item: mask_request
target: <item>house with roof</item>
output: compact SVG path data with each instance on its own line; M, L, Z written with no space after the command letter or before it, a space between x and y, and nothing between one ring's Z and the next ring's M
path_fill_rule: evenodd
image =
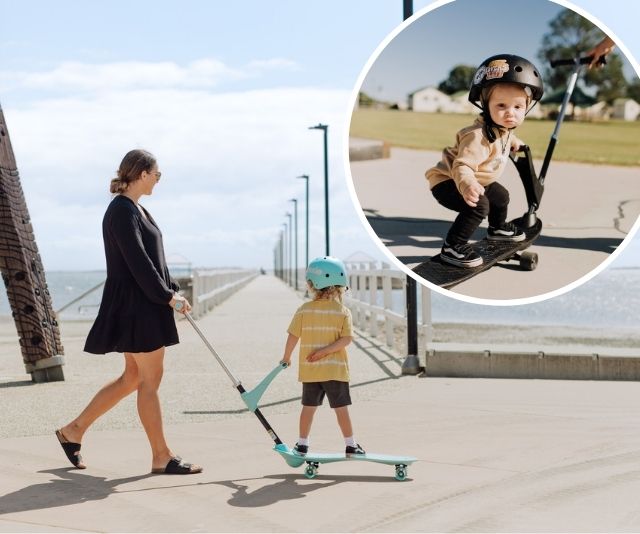
M613 105L612 118L625 120L626 121L636 121L640 115L640 104L631 98L619 98L614 101Z
M449 112L449 108L451 107L451 101L450 97L436 88L431 86L427 86L417 90L408 95L408 109L417 112Z

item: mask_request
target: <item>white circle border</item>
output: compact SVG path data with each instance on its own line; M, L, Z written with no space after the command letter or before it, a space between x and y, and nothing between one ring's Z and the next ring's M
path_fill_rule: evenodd
M494 306L513 306L531 304L544 301L566 293L580 286L606 269L629 244L640 228L640 215L636 220L629 232L620 245L604 260L596 267L578 279L560 288L534 296L510 299L489 299L470 296L445 289L419 276L398 259L382 242L369 223L359 202L354 186L349 157L349 139L351 120L360 89L373 64L391 41L408 26L429 12L448 4L454 3L456 0L438 0L421 9L400 24L385 37L368 59L358 77L349 100L343 130L343 160L347 187L356 211L364 227L374 242L387 258L403 272L422 285L447 297L453 298L467 303ZM566 0L544 0L560 5L577 13L588 20L613 39L640 78L640 66L629 50L608 27L583 9Z

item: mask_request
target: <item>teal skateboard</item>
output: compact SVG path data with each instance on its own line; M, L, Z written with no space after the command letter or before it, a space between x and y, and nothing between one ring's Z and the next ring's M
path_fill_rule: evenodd
M373 454L355 455L347 457L345 453L315 453L307 454L303 456L294 452L294 451L283 444L274 446L274 450L280 454L290 467L298 467L306 463L306 467L304 473L307 478L312 479L317 476L319 465L323 463L329 463L345 461L367 461L395 466L395 478L400 481L406 480L407 474L407 467L417 460L416 458L407 456L398 456L378 454Z
M342 461L368 461L396 466L395 478L399 480L405 480L407 475L407 466L414 462L417 458L398 456L392 456L375 454L357 455L348 458L345 454L314 454L303 456L295 453L285 444L281 440L259 409L258 404L260 399L274 378L289 365L281 361L253 390L247 391L240 382L231 372L224 361L216 351L198 327L189 313L185 313L186 318L207 347L226 373L241 396L248 409L255 414L275 444L273 449L280 454L291 467L298 467L306 462L305 477L314 478L317 474L319 464Z

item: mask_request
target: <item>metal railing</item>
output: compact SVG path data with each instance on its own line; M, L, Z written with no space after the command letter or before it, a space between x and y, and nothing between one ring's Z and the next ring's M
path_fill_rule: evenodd
M191 315L197 319L203 315L254 279L258 274L258 270L219 270L199 269L195 268L192 273L191 288L191 300L192 308Z

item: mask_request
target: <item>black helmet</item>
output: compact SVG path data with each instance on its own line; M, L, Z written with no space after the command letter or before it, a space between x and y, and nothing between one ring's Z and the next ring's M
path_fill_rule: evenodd
M482 97L483 90L497 83L513 83L530 89L526 92L535 104L542 98L544 91L542 78L537 69L531 62L519 56L507 54L500 54L488 58L480 65L473 78L470 88L469 101L483 111L485 104Z

